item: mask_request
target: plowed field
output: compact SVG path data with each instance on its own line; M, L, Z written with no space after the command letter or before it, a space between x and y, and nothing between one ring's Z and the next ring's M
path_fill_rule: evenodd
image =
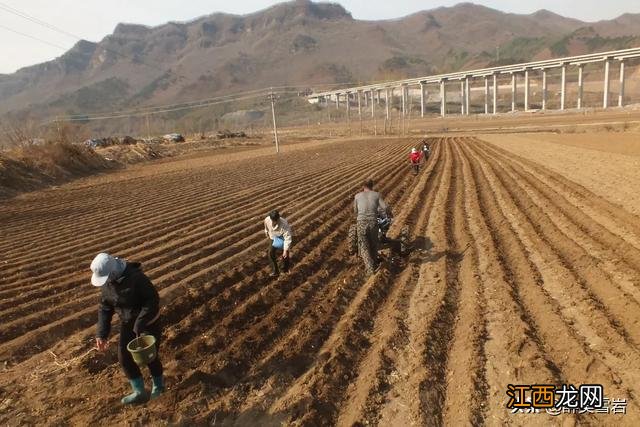
M56 189L24 195L0 205L0 403L0 424L97 424L136 423L233 424L376 424L380 425L625 424L640 424L640 218L559 172L473 137L434 138L432 158L416 178L406 163L408 149L415 141L400 138L300 144L277 157L263 150L162 163L73 183ZM169 390L162 398L141 406L123 409L118 400L129 389L117 363L114 345L105 356L92 350L99 292L89 284L88 266L94 254L103 250L140 262L161 293L166 337L161 349ZM385 263L376 276L364 278L359 260L348 255L346 236L352 216L352 199L364 179L372 177L394 211L396 219L389 234L393 238L407 225L412 243L410 252L400 263ZM608 399L627 399L626 415L586 414L513 414L505 408L507 384L601 384ZM294 226L293 269L288 276L270 279L261 220L275 206Z

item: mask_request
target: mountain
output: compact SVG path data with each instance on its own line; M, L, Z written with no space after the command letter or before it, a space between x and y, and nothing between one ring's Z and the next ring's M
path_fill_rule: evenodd
M640 45L640 14L625 14L613 20L587 23L542 10L529 15L512 14L469 3L423 11L399 19L375 21L356 20L341 5L298 0L279 4L261 11L243 16L216 13L186 22L171 22L155 27L132 24L118 24L113 33L97 43L81 41L57 59L21 69L11 75L0 75L0 115L43 117L63 114L108 111L114 109L173 103L270 86L370 81L421 75L445 71L635 46Z

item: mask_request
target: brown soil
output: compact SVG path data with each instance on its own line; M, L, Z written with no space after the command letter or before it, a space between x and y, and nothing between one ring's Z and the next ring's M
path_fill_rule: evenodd
M516 145L462 136L434 138L434 152L425 169L415 178L404 160L415 139L392 138L333 140L286 146L277 158L270 147L225 155L204 155L134 167L118 173L80 180L56 189L27 194L0 206L0 321L3 327L0 336L0 424L82 424L281 425L365 424L394 425L610 424L637 425L640 420L640 217L599 194L596 187L579 183L593 168L559 170L547 157L534 160ZM103 356L92 350L98 292L88 282L88 263L102 249L140 262L161 292L166 338L160 351L166 367L168 392L155 402L124 409L118 401L128 389L112 350ZM349 257L346 237L351 218L351 200L362 180L373 177L397 215L389 236L395 237L408 225L414 249L400 265L385 263L375 277L364 279L358 259ZM507 384L602 384L607 397L628 399L627 415L513 415L505 408ZM260 219L276 205L295 227L294 265L290 274L278 280L269 279ZM548 141L549 151L578 148ZM593 163L612 168L608 160L592 155Z
M637 190L640 186L640 133L605 133L553 135L549 134L499 135L480 135L482 139L517 155L544 166L557 173L569 177L574 183L585 187L599 196L623 207L633 214L640 215L640 196Z

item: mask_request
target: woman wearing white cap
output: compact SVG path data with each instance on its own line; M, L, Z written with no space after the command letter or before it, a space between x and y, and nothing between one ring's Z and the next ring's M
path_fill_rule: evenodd
M118 313L121 324L118 352L118 359L134 391L122 399L122 404L131 404L145 402L149 397L156 399L164 390L163 368L158 354L148 366L152 376L153 384L150 397L146 392L141 371L126 348L127 344L137 336L144 333L155 337L157 350L161 335L159 316L159 295L150 280L142 271L139 263L132 263L105 253L100 253L93 260L90 267L92 272L91 284L101 288L101 299L98 318L98 330L96 340L96 349L103 351L107 350L112 317L114 312Z

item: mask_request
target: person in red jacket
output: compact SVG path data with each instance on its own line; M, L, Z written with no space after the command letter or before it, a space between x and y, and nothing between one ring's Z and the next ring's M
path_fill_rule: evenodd
M422 153L415 148L412 148L411 151L410 158L410 162L415 174L417 175L419 171L420 164L422 156Z

